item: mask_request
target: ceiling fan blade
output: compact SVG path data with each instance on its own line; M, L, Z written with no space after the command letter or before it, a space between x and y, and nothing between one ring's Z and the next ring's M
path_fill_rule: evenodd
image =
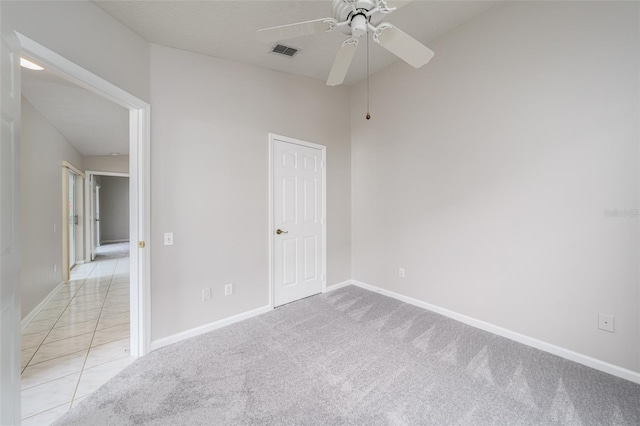
M388 7L391 8L401 9L403 7L412 2L412 0L387 0L386 2Z
M316 20L308 21L263 29L257 31L257 36L260 41L265 42L271 42L304 36L311 35L316 33L333 30L338 22L331 18L325 18Z
M410 36L389 23L382 23L377 28L373 36L374 40L386 49L415 68L419 68L429 62L435 55L433 51Z
M343 43L336 56L327 81L327 86L334 86L342 84L352 61L358 45L358 39L354 38L350 38Z

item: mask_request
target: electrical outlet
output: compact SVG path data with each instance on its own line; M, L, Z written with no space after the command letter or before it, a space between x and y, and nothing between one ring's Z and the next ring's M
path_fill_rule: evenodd
M404 278L405 278L405 269L401 267L398 269L398 273L399 277Z
M164 245L166 246L173 245L173 233L171 232L167 233L164 233Z
M206 288L202 290L202 300L205 301L211 300L211 290L210 288Z
M225 284L225 296L228 296L233 294L233 284L231 283L227 284Z
M609 314L604 314L600 313L598 317L598 327L599 329L613 333L614 331L614 316Z

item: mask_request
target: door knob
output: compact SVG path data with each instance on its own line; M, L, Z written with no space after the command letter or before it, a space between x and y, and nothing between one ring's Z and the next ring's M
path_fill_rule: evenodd
M276 234L280 235L281 234L286 233L284 234L288 233L288 231L284 231L280 229L277 229L276 232Z

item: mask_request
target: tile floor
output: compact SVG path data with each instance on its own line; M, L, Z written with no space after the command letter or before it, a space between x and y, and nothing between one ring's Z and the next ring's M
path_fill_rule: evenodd
M129 257L97 261L77 266L72 270L71 281L59 290L54 297L37 316L22 332L22 425L49 425L89 394L95 390L133 361L129 353Z

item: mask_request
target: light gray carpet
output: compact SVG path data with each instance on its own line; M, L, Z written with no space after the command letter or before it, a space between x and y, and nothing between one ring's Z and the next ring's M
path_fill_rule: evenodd
M156 351L136 361L59 420L57 425L266 425L489 425L591 425L640 424L640 386L474 328L419 308L352 286L313 297L280 308L269 313Z

